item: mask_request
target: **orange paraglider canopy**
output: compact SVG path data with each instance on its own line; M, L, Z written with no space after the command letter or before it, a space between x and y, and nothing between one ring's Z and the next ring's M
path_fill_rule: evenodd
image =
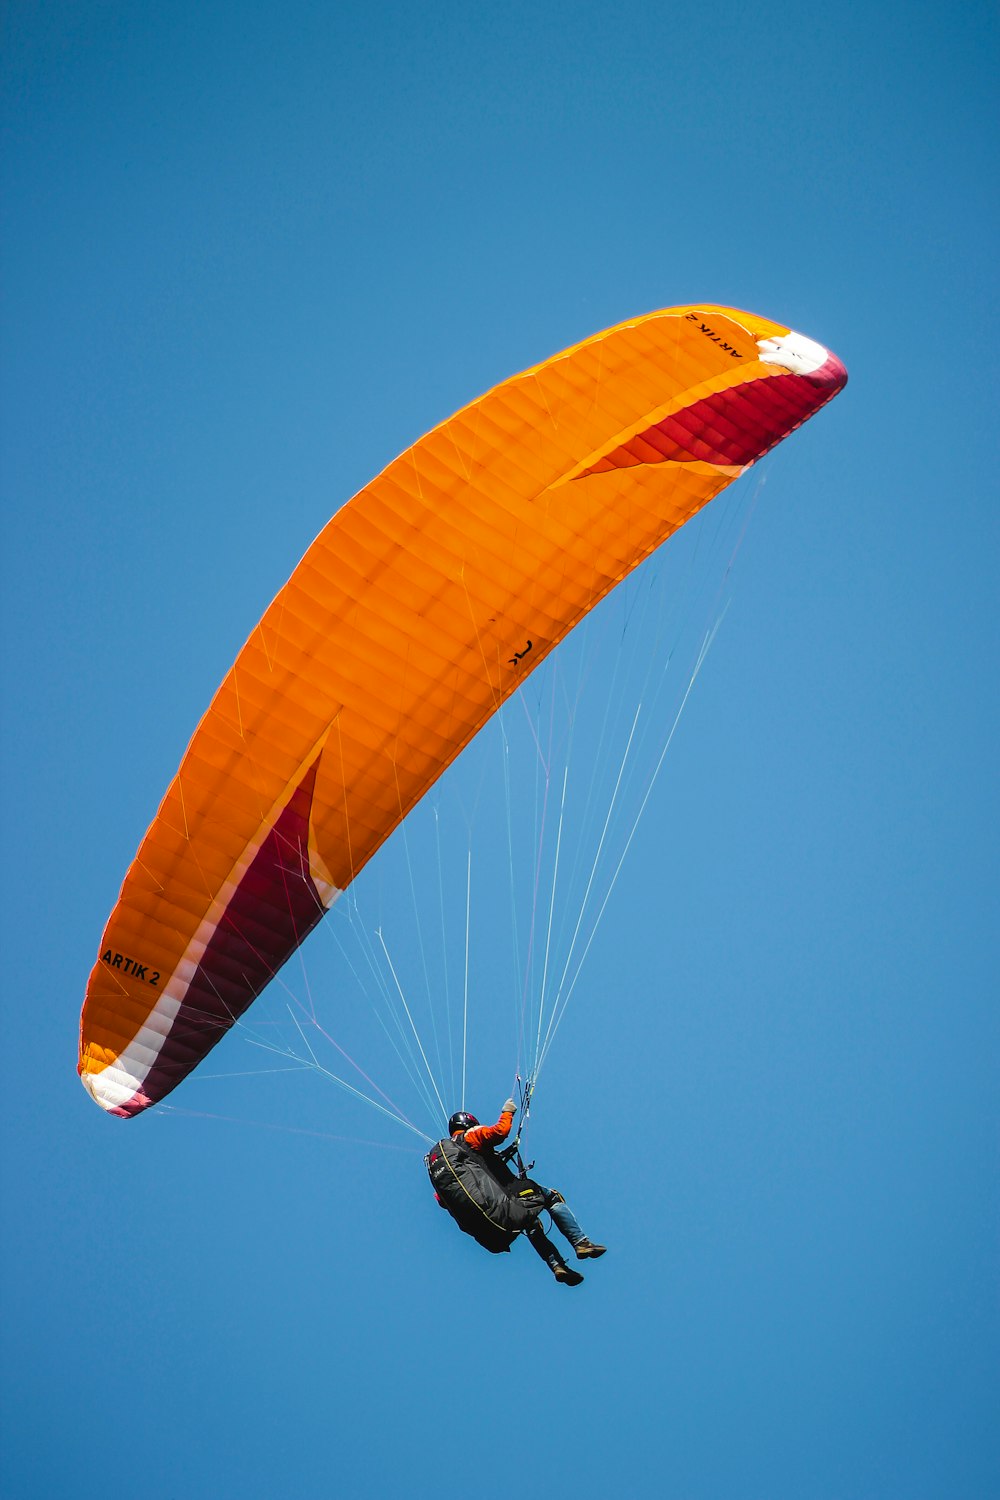
M843 365L822 346L754 315L707 305L666 309L615 327L499 385L419 440L334 515L255 627L208 709L127 874L89 980L81 1022L79 1071L94 1099L111 1113L130 1117L168 1094L222 1037L402 819L507 697L583 616L657 546L750 465L837 393L847 380Z

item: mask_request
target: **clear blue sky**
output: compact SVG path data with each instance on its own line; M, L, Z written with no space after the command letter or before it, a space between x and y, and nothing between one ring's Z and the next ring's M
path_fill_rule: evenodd
M408 1496L674 1497L678 1500L978 1500L1000 1493L997 1118L996 772L997 16L987 4L453 5L12 3L4 6L2 266L5 1084L3 1492L17 1500L139 1492L153 1500ZM125 869L204 707L249 629L331 511L427 428L507 375L627 316L695 299L751 308L829 344L851 371L847 391L772 457L726 592L729 606L552 1054L532 1124L540 1177L561 1185L608 1254L577 1293L556 1288L525 1245L496 1261L456 1234L430 1200L419 1149L313 1075L244 1079L260 1063L237 1035L218 1050L218 1085L189 1082L165 1110L126 1124L98 1113L75 1077L76 1026L85 980ZM472 1106L488 1114L510 1086L509 1064L477 1052ZM333 1001L325 958L311 983L319 1005Z

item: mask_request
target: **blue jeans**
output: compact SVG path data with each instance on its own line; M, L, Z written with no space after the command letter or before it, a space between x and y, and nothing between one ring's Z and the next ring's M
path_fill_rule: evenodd
M574 1249L585 1237L575 1216L560 1194L550 1189L543 1189L547 1196L546 1208L550 1215L553 1223ZM545 1234L538 1223L525 1235L536 1252L550 1267L562 1263L562 1257L558 1249Z

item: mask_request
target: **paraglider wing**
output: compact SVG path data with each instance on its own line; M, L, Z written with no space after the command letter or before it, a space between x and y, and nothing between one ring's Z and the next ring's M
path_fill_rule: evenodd
M615 327L501 384L419 440L332 517L256 626L208 709L127 874L91 973L81 1020L79 1074L95 1100L110 1113L130 1117L169 1094L243 1013L332 903L491 715L578 621L661 542L844 386L847 372L822 346L751 314L708 306L667 309Z

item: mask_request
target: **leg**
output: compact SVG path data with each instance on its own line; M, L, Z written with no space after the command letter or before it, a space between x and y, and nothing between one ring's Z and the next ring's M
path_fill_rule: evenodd
M562 1257L556 1247L546 1235L540 1226L536 1223L532 1229L526 1231L526 1236L533 1249L545 1262L552 1269L562 1261Z
M574 1214L560 1193L551 1191L547 1208L553 1222L574 1249L586 1238Z
M547 1208L553 1222L574 1249L578 1258L596 1258L604 1254L606 1250L605 1246L594 1244L584 1234L577 1219L560 1193L550 1190Z
M571 1286L579 1285L583 1279L581 1275L568 1267L556 1247L544 1233L537 1223L531 1230L526 1231L526 1235L532 1247L551 1269L559 1282Z

